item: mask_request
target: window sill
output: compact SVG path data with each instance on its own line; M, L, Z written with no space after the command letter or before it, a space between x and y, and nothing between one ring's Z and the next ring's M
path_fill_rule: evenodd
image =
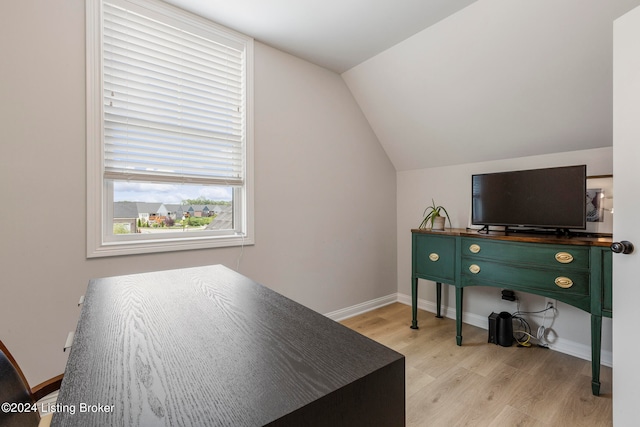
M253 237L241 235L228 235L230 236L175 238L165 238L161 240L146 240L126 241L102 242L96 245L89 245L87 249L87 258L93 258L154 253L204 249L228 247L247 246L255 244Z

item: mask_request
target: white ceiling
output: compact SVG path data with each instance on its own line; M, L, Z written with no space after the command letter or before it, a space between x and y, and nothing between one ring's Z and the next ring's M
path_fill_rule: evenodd
M639 0L243 0L163 0L250 36L261 42L341 74L397 171L565 152L611 146L613 129L612 116L612 38L613 20L640 4Z
M262 0L163 0L168 3L204 17L225 26L250 36L261 42L331 70L341 73L387 49L467 6L477 0Z
M457 13L346 72L342 75L397 170L406 170L574 151L612 146L613 137L613 20L640 4L639 0L480 0Z

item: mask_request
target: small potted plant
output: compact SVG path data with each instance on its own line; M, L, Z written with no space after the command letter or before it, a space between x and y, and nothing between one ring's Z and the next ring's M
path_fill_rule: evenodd
M419 227L421 229L425 229L429 228L435 231L440 230L444 230L445 224L445 220L448 220L451 228L451 222L448 213L444 207L440 205L436 206L434 201L432 198L432 205L426 208L423 214L424 218ZM445 216L441 216L440 212L443 212Z

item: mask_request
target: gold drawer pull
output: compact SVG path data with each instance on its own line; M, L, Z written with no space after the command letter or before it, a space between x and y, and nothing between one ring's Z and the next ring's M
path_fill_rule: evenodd
M479 245L477 244L473 244L469 246L469 250L470 252L475 254L479 253L481 249Z
M571 263L574 259L574 258L570 253L566 252L559 252L555 254L555 259L560 263L566 264Z
M565 289L569 288L573 286L573 281L569 278L560 276L555 279L555 284L559 287Z
M474 274L478 274L480 271L480 267L478 265L474 264L473 264L469 266L469 271Z
M435 262L439 260L439 255L436 253L433 253L429 254L429 259L434 262Z

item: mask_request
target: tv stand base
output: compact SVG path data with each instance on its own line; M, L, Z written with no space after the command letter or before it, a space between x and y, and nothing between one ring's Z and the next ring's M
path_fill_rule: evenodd
M568 229L564 228L548 229L539 229L513 228L505 227L504 232L505 235L514 234L523 234L521 233L540 235L553 235L561 237L570 237L579 234L573 232ZM487 229L488 232L488 226Z

